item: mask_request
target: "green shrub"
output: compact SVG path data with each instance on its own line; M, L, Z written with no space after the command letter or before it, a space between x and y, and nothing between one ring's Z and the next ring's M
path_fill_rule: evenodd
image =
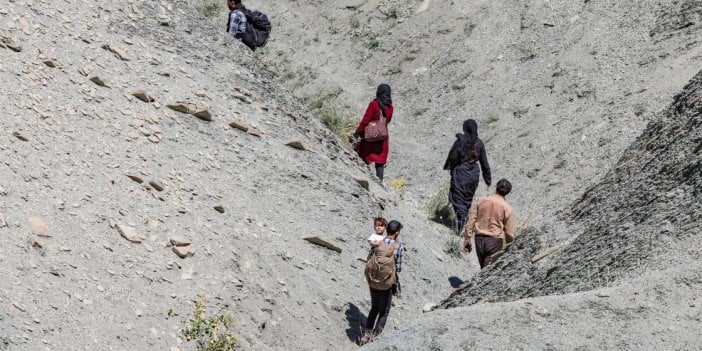
M453 228L456 218L448 199L449 184L444 185L430 199L425 208L426 211L429 216L430 220L446 225Z
M355 126L352 122L342 115L340 111L336 107L328 106L324 106L323 108L319 109L316 113L317 116L326 127L340 138L343 140L346 140L346 136L353 130Z
M350 18L350 25L352 29L356 29L360 27L360 21L358 17L354 16Z
M486 124L489 125L499 120L499 114L496 112L492 111L487 114L485 121Z
M197 350L202 351L236 351L237 339L229 331L232 325L231 317L225 314L208 318L205 314L204 301L197 301L192 319L187 323L185 323L182 334L186 341L197 341Z
M519 55L519 59L523 62L536 58L538 55L538 50L536 46L536 43L532 42L525 42L520 43L517 47Z
M463 257L461 242L462 241L459 237L451 236L447 241L445 250L447 254L456 259L459 259Z
M340 102L338 97L341 93L341 89L331 90L325 88L321 88L311 95L305 98L304 100L311 113L321 121L325 126L342 140L347 141L347 135L354 129L355 125L351 119L347 114L348 109L343 107Z
M412 114L414 117L418 117L422 115L428 111L430 109L426 108L419 108L415 110L414 111Z
M371 50L379 47L380 43L379 39L377 34L372 32L367 32L366 35L366 39L367 39L366 43L366 47Z
M199 11L205 16L209 18L213 18L217 16L219 14L221 5L221 1L217 0L207 0L209 1L205 1L197 7L198 11Z

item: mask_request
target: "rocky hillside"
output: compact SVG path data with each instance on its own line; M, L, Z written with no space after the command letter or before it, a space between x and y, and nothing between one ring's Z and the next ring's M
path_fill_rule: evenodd
M537 232L530 232L518 238L502 257L442 303L439 309L375 343L370 349L390 349L415 350L438 349L521 349L525 344L531 348L592 350L599 349L694 349L700 342L700 336L688 330L700 328L698 291L702 286L699 258L701 248L699 227L702 223L702 152L702 70L691 81L666 112L657 117L625 152L622 158L600 183L590 189L570 208L567 218L572 225L585 226L584 232L560 250L535 253ZM485 303L520 300L512 303ZM495 332L505 337L495 338Z
M408 180L407 198L419 208L448 181L448 174L440 168L456 133L460 133L463 119L473 118L479 121L481 138L485 141L495 178L506 177L516 185L512 199L518 217L540 227L552 224L555 213L577 199L583 190L601 178L645 127L651 115L661 111L699 69L702 52L702 3L698 0L672 1L659 0L602 2L525 0L516 2L423 0L269 1L246 1L249 7L265 9L274 18L274 36L260 56L276 74L278 80L296 95L316 100L320 94L340 95L330 102L357 124L378 83L387 82L393 87L397 115L391 126L392 140L387 176ZM565 239L562 234L542 239L549 242Z
M150 1L84 2L13 1L0 4L0 96L3 106L0 179L0 232L5 244L0 250L0 301L0 350L72 349L195 350L195 341L187 342L184 332L200 300L207 315L232 316L231 330L242 348L267 349L352 348L361 315L370 307L362 270L372 217L381 214L405 223L404 237L408 250L406 284L413 292L395 308L396 317L420 314L422 304L445 296L453 289L447 279L456 273L456 262L443 252L446 238L413 211L404 210L397 201L402 194L380 188L347 149L288 93L281 89L244 46L208 23L185 1L158 3ZM335 246L333 251L302 239L317 235ZM476 271L464 260L459 272Z
M643 133L625 152L620 160L601 182L587 190L581 198L563 216L572 223L571 233L583 228L583 232L554 254L533 264L540 256L534 252L536 232L532 232L519 238L508 255L504 255L499 263L482 272L479 278L442 303L443 307L453 307L483 301L502 301L537 296L566 293L604 286L635 277L648 270L671 268L693 259L700 254L700 227L702 219L702 123L702 71L691 82L664 113L649 124Z
M666 113L658 114L699 70L702 2L650 0L606 3L527 0L523 2L383 0L246 2L269 13L275 27L268 46L254 54L222 31L226 10L210 1L79 1L13 0L0 3L0 101L4 105L0 143L0 234L5 244L0 249L0 350L185 350L198 349L186 332L206 315L223 317L241 349L304 350L356 349L354 340L370 306L362 271L372 217L379 215L401 220L407 252L403 299L395 301L386 334L369 349L455 349L475 347L505 349L496 341L483 341L498 323L514 330L514 345L547 349L692 348L697 345L699 272L698 264L674 265L700 255L694 229L699 226L699 75ZM524 231L499 264L471 279L477 271L473 256L456 259L447 254L447 229L427 221L421 209L449 178L440 168L454 134L468 116L478 119L496 177L510 178L516 186L511 198ZM384 190L344 144L307 110L313 104L357 121L380 81L393 85L397 117L391 126L391 155L387 176L408 181L406 186ZM444 301L443 308L423 315L423 306L443 300L465 280L464 288ZM561 249L532 265L534 255L563 242ZM317 236L326 247L303 240ZM658 119L635 141L654 115ZM589 328L581 337L562 338ZM651 331L640 339L632 330ZM497 298L486 290L500 287ZM548 295L596 289L553 297Z

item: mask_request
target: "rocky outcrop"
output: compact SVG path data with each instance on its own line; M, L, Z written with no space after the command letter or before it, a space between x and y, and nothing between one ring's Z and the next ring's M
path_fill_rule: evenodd
M563 213L563 219L571 224L567 230L585 229L572 242L542 261L531 262L539 245L536 231L530 231L518 238L495 265L485 270L442 303L440 307L454 307L486 301L501 301L584 290L605 286L648 270L670 268L690 248L689 241L700 235L699 229L702 221L702 71L690 82L667 110L654 120L625 152L614 168L608 172L602 181L586 191L580 200Z

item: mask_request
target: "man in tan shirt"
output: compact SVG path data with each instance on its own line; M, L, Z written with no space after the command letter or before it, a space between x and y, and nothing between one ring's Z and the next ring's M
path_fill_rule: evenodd
M503 239L508 243L514 242L514 230L515 228L512 207L506 202L505 197L511 190L511 183L505 179L500 179L496 186L496 194L487 197L481 198L476 206L472 208L466 225L464 231L464 252L471 252L471 236L475 230L475 240L476 251L481 269L491 263L497 253L501 251L503 247Z

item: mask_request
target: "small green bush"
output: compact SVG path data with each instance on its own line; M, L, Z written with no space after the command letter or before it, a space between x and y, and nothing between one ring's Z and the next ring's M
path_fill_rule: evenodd
M208 0L197 6L198 11L199 11L205 16L209 18L214 18L219 14L221 6L221 1L217 0Z
M430 109L426 108L419 108L415 110L414 111L412 114L414 117L418 117L422 115L428 111Z
M492 111L487 114L485 121L486 124L489 125L499 120L499 114L496 112Z
M537 57L538 55L538 50L536 46L536 43L532 42L521 42L517 47L519 55L519 59L523 62L528 61Z
M461 240L460 238L453 236L451 237L450 237L446 243L446 247L445 251L452 257L456 259L458 259L462 258L463 252L462 254Z
M351 119L347 114L348 109L343 107L340 102L338 97L341 93L341 89L331 90L325 88L321 88L311 95L305 98L304 101L314 116L318 118L325 126L342 140L347 141L347 135L354 129L355 125Z
M354 16L350 18L350 25L352 29L356 29L360 27L360 21L358 17Z
M430 220L446 225L453 228L456 218L448 199L449 184L444 185L430 199L425 208L426 211L429 216Z
M237 339L229 331L232 325L231 317L225 314L213 317L205 317L204 301L197 301L192 319L183 326L182 333L183 337L188 341L197 341L197 350L202 351L236 351Z
M372 32L367 32L366 35L366 47L371 50L379 47L380 43L379 39L377 34Z

